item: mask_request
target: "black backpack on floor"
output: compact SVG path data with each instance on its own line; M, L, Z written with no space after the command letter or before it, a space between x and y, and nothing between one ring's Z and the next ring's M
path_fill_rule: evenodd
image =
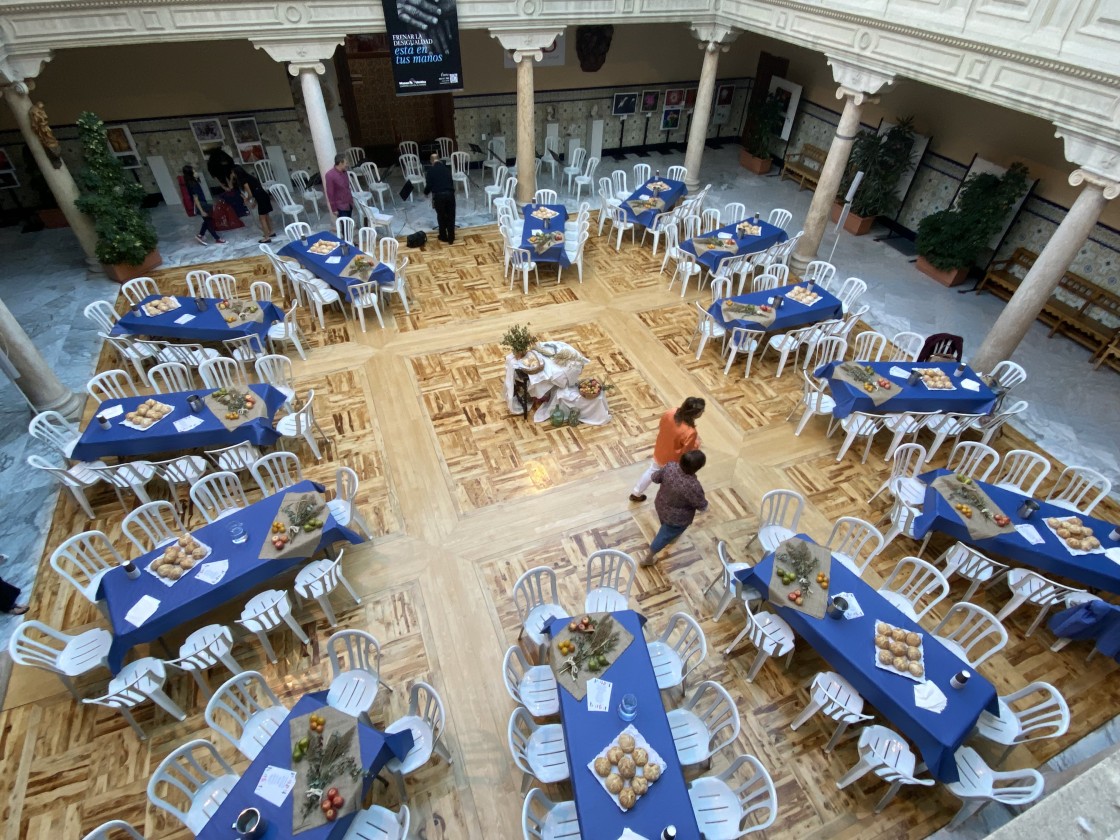
M406 245L412 248L418 248L422 247L426 244L427 238L425 231L417 231L407 236Z

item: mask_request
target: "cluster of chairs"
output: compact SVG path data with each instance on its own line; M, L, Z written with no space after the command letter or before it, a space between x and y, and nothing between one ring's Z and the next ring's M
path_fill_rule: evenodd
M291 172L291 186L279 182L275 177L271 163L267 160L254 163L258 178L270 193L286 220L290 218L291 222L299 222L307 213L309 203L319 220L322 214L320 201L325 205L323 189L312 184L313 178L307 170L298 170ZM371 161L366 161L364 150L358 147L350 147L346 151L350 167L347 173L351 193L358 202L367 206L375 198L383 214L385 207L384 198L387 193L392 203L396 202L390 185L384 181L377 165Z
M563 726L551 721L560 711L559 689L547 660L548 623L572 614L560 604L556 575L550 567L536 567L525 572L514 585L512 596L521 625L518 642L507 650L503 664L503 681L516 706L508 723L508 741L513 762L523 774L522 793L527 793L521 814L525 838L580 837L574 801L553 801L540 788L529 789L534 781L546 786L569 780ZM689 613L673 613L660 635L646 643L659 690L680 691L681 703L667 713L678 760L683 767L703 765L737 740L741 725L738 708L729 693L717 681L701 681L688 692L686 681L707 657L707 642L700 624ZM710 836L736 837L763 830L773 823L777 813L777 794L769 773L754 756L740 754L722 773L693 779L688 790L698 825ZM630 592L638 566L630 555L611 548L592 552L586 564L586 589L582 612L610 612L628 609Z
M1002 621L1025 602L1042 607L1026 635L1033 633L1051 605L1060 601L1070 605L1095 597L1049 581L1031 571L1010 569L958 541L934 561L940 568L917 557L903 557L879 587L879 594L917 623L927 618L933 608L948 597L953 575L970 583L962 599L952 605L929 633L976 669L1007 645L1008 635ZM1018 744L1065 735L1070 723L1069 709L1060 692L1049 683L1035 682L1000 698L999 713L983 712L973 733L1005 748L998 767ZM716 545L721 571L706 589L722 586L714 618L717 622L733 601L742 605L746 626L723 653L728 656L745 637L758 651L746 678L752 682L768 659L785 656L788 668L796 641L793 629L779 616L762 608L762 593L741 583L735 575L754 563L733 561L723 540ZM989 800L1022 805L1038 798L1042 791L1042 777L1034 770L1003 772L991 769L971 747L963 746L955 753L961 779L946 788L965 803L951 825L955 826ZM890 786L874 810L881 811L903 785L931 786L933 780L916 778L923 768L903 738L885 726L871 725L863 729L858 742L859 762L836 783L842 789L871 771ZM864 712L864 699L842 676L833 672L820 672L809 686L809 703L790 725L795 730L819 713L838 725L824 748L830 753L850 726L868 723L874 716ZM861 576L890 540L869 523L856 517L840 517L824 544L837 560ZM757 542L765 553L800 532L805 499L794 490L778 489L764 494L760 507L758 528L746 548ZM997 616L969 601L977 590L1005 578L1012 596Z
M521 247L524 230L524 221L513 198L498 197L495 201L499 230L503 243L503 258L506 275L510 278L511 290L519 273L522 281L523 293L528 294L528 279L531 271L539 287L539 264L530 250ZM563 246L568 262L576 267L580 284L582 283L583 255L589 237L590 217L590 204L585 201L580 204L575 220L557 220L556 225L563 224L564 242ZM535 202L539 204L556 204L556 192L549 189L541 189L535 193ZM557 285L562 280L563 265L557 262Z

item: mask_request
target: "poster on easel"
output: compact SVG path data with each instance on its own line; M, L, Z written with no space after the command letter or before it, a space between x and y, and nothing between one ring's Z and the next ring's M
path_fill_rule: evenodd
M224 134L220 120L213 118L191 120L189 124L193 135L203 155L207 155L214 150L223 146L224 142Z
M241 163L253 163L266 159L265 149L255 119L251 117L229 119L228 124Z
M773 77L770 84L769 93L776 95L783 104L783 124L780 133L780 138L784 141L788 141L791 135L794 120L802 91L802 86L779 77Z
M436 4L414 0L382 0L386 28L392 51L392 67L397 95L427 94L462 90L464 88L456 0L441 0Z
M12 160L4 148L0 148L0 189L13 189L19 187L20 183Z

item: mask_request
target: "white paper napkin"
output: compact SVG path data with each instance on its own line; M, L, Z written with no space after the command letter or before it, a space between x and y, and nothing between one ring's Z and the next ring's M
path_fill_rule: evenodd
M617 840L647 840L644 836L636 833L627 827Z
M964 389L976 392L978 392L980 388L980 383L971 379L963 379L960 384Z
M1120 547L1113 547L1105 550L1105 556L1114 562L1120 564Z
M196 316L192 314L185 314L174 320L174 324L185 324L193 320Z
M118 405L100 412L99 415L107 419L111 419L121 415L125 412L122 405Z
M1015 525L1015 530L1029 542L1033 545L1038 545L1044 543L1044 539L1038 531L1032 524L1024 524Z
M586 684L587 690L586 698L588 711L597 712L609 711L611 694L613 686L611 682L592 677Z
M160 605L160 600L150 595L143 595L125 615L125 620L134 626L139 627L149 618L153 615Z
M848 604L848 608L844 613L845 619L855 619L863 616L864 614L854 594L849 592L842 592L835 595L844 598Z
M277 806L281 805L294 787L296 776L296 771L270 765L265 768L255 789L255 794Z
M905 379L909 377L910 372L898 366L892 366L887 373L891 376Z
M341 256L335 256L333 257L329 257L326 261L327 264L337 264L341 262Z
M201 418L192 415L174 421L173 424L177 431L182 432L186 432L202 424L203 420Z
M915 703L918 707L938 714L947 707L947 698L938 686L928 681L915 685L914 690Z
M221 560L204 564L196 571L196 578L204 583L213 584L221 580L224 576L228 569L228 560Z

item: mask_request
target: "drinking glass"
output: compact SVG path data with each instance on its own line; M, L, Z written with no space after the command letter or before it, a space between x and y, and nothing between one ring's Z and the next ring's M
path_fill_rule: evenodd
M239 545L245 543L248 538L248 533L244 525L239 521L235 521L229 524L228 532L232 543Z
M634 720L637 714L638 703L636 695L629 693L623 696L619 705L618 710L619 717L625 721L630 721Z

